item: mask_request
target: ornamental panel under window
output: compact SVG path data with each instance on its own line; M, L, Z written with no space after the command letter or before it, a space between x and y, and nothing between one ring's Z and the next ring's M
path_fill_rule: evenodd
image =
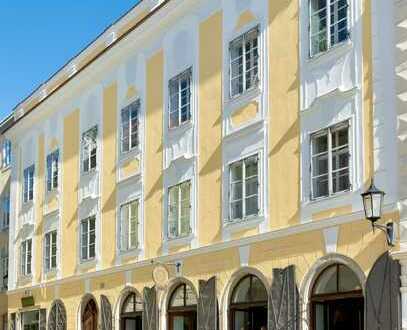
M191 91L192 69L188 69L176 77L171 79L169 83L169 127L174 128L179 126L191 120Z
M329 196L341 192L351 189L350 180L350 161L349 138L349 124L346 122L320 131L314 134L311 138L311 194L313 199Z
M177 238L188 236L192 232L191 227L191 181L188 181L169 188L168 193L168 238L172 239Z
M92 170L96 169L97 163L97 137L98 131L97 126L95 126L84 133L83 132L82 139L82 169L84 173L90 172Z
M32 271L31 267L32 263L32 241L31 239L27 239L21 243L21 275L26 276L27 276L31 275Z
M48 155L47 158L47 191L50 192L58 188L58 184L59 160L59 150L55 150L55 151Z
M47 272L53 270L55 270L57 266L57 231L53 231L48 233L45 235L45 244L44 249L45 249L44 253L45 257L44 263L45 261L45 269Z
M120 224L120 248L122 251L126 251L137 248L139 243L138 240L139 214L139 201L137 200L128 203L122 206L120 214L121 215Z
M258 156L256 155L241 160L233 163L229 167L229 220L234 221L241 220L251 216L256 216L259 212L259 183Z
M349 36L348 27L348 5L347 0L310 0L310 55L312 56L325 51L335 45L346 40Z
M81 221L81 260L84 261L92 260L95 256L96 238L96 216L92 216L88 218Z
M121 151L124 153L129 151L139 146L139 120L140 104L140 100L138 100L121 110Z
M34 184L34 173L35 169L34 165L32 165L24 170L24 175L23 194L23 200L25 203L33 200Z
M230 44L230 93L231 97L237 96L257 86L259 81L259 56L258 43L259 29L256 27L234 40Z

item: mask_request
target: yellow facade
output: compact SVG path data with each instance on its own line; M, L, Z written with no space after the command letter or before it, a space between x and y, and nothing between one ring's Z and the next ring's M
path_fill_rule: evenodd
M171 66L176 49L171 49L164 37L167 28L157 19L157 36L138 40L147 32L140 30L147 12L136 15L119 30L119 35L130 34L88 66L90 80L80 74L72 79L79 84L62 86L60 92L82 100L54 110L61 124L61 142L42 127L36 131L35 221L33 235L35 268L33 278L18 278L20 249L16 242L14 258L16 278L7 298L9 317L33 309L46 309L48 315L54 302L60 298L66 309L68 329L82 329L82 308L90 297L94 298L100 311L102 294L107 297L112 307L113 323L119 325L123 296L129 287L142 294L144 288L154 286L152 271L157 264L167 264L170 278L158 295L160 313L165 313L172 285L185 280L199 292L199 281L216 276L221 330L232 329L227 315L231 292L237 280L250 273L260 277L269 293L273 277L273 270L294 265L295 282L300 290L309 277L318 277L311 271L326 256L353 260L366 278L376 261L389 248L380 231L372 232L359 204L351 198L359 198L359 187L343 192L344 201L337 202L342 196L329 196L322 201L305 201L304 182L307 178L302 165L303 142L301 104L300 10L298 1L262 0L267 10L262 12L254 4L252 9L241 9L233 18L229 18L230 8L219 5L202 9L202 18L193 17L196 49L192 80L195 112L188 121L176 129L169 126L168 110L171 106L169 81L189 65ZM258 24L261 36L260 85L235 99L229 99L228 74L229 42ZM236 224L228 224L225 220L230 212L229 166L238 160L237 154L247 156L258 155L261 198L258 208L266 211ZM360 181L366 183L374 175L373 143L371 1L365 0L363 14L363 71L361 132L364 138L361 150L364 159ZM171 240L168 234L173 207L169 192L177 175L177 184L190 180L193 188L188 196L191 221L186 236ZM57 273L47 276L44 271L44 235L48 214L59 211L59 263ZM122 109L136 100L140 101L138 129L140 147L122 151ZM35 108L14 126L18 171L15 176L22 185L22 154L24 129L49 120L48 114L37 114ZM46 178L46 154L48 145L61 150L59 195L45 196ZM97 125L97 167L84 174L83 135L93 124ZM95 259L82 261L82 243L91 237L82 227L81 220L95 214ZM137 224L138 246L133 246L131 234L123 244L123 217L127 217ZM398 211L393 203L387 206L384 221L399 222ZM253 148L256 143L238 144L246 138L250 142L251 135L262 135L261 148ZM34 306L23 308L22 297L34 297ZM171 10L164 6L150 11L151 21L162 11ZM136 53L143 48L142 56L131 56L125 52L131 47ZM124 207L139 202L136 215ZM137 57L138 63L125 73L126 65ZM183 265L178 274L173 267L178 261ZM160 316L160 330L169 328ZM89 53L93 57L103 50L97 48ZM177 25L177 10L170 24ZM186 141L191 130L196 140ZM177 151L191 148L180 157ZM0 297L0 315L5 300ZM122 252L123 245L133 247ZM131 122L128 130L136 130Z

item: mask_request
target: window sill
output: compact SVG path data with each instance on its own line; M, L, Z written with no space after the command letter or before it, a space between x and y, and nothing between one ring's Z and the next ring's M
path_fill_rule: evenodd
M250 216L242 219L233 220L233 221L226 219L224 221L224 230L230 232L234 232L252 228L256 227L263 222L265 218L264 217L263 215L258 215L254 216Z
M194 235L191 233L190 235L173 238L167 238L166 241L166 245L169 247L174 247L186 245L190 245L193 239L194 239Z
M119 158L119 164L123 164L122 163L137 157L141 152L141 150L139 146L138 146L126 152L121 152Z
M95 258L91 258L93 259L84 260L80 260L79 264L78 265L78 269L82 271L85 271L90 269L91 268L95 267L97 264L97 259Z
M168 127L168 135L171 137L176 137L182 135L187 131L193 127L193 125L194 125L192 120L188 120L188 121L183 123L176 127L171 127L173 128Z
M344 191L343 191L327 196L317 198L313 199L310 199L307 204L310 205L317 205L317 204L342 198L342 197L347 196L353 193L355 191L351 189L349 189Z
M251 101L255 98L259 96L261 92L260 84L257 84L257 85L248 90L245 91L241 94L234 96L230 96L225 103L225 106L229 108L235 108L247 103Z
M311 66L319 66L319 65L328 61L334 58L336 58L342 56L353 47L353 44L350 38L347 39L331 47L325 51L308 57L306 61L307 64Z
M137 248L134 248L126 250L119 250L118 256L126 258L129 257L135 257L140 255L141 251L142 251L140 247L135 247Z
M48 270L44 270L44 275L45 279L50 280L48 279L52 279L56 277L58 272L57 268L55 268Z

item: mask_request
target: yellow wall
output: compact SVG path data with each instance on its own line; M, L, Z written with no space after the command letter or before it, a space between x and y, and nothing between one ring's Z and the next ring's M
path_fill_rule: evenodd
M162 172L163 150L163 118L163 67L164 61L163 52L161 50L147 61L147 80L146 84L147 88L146 111L146 150L145 155L147 164L154 164L154 166L147 166L145 173L145 245L146 257L154 257L160 254L161 248L162 234L163 222L162 224L163 181Z
M124 162L121 167L121 174L122 178L127 178L136 174L139 173L140 169L140 163L139 159L135 158L136 159L130 159Z
M113 266L115 261L116 247L116 144L116 129L117 125L116 121L117 113L117 87L115 83L104 89L103 96L103 145L102 184L102 192L101 197L102 209L101 226L102 258L102 267L106 267Z
M35 245L35 254L34 252L35 260L35 277L34 281L39 282L41 281L43 266L43 255L42 251L43 235L43 212L44 202L45 184L44 173L45 153L44 148L45 150L44 136L42 133L38 138L38 156L36 169L35 192L36 197L35 210L35 216L36 226L34 235Z
M246 124L255 119L258 113L258 101L254 101L241 108L234 111L231 116L232 125L235 126L240 126L244 124Z
M269 104L269 174L269 186L270 196L269 201L270 223L271 228L284 227L298 223L299 219L300 189L300 183L299 179L300 169L299 108L299 52L298 48L299 42L299 14L298 1L274 0L269 0L269 11L270 37L269 44L271 48L269 52L269 77L270 81Z
M201 245L206 245L221 240L221 186L222 152L221 148L222 144L222 68L223 63L222 26L223 16L222 12L218 12L200 24L199 29L199 108L199 159L198 169L199 179L199 194L198 203L199 207L198 236Z
M78 224L78 193L79 175L78 171L79 157L79 110L77 109L67 116L64 120L63 173L63 192L62 190L63 205L61 221L62 222L61 249L63 255L61 268L63 276L69 276L75 273L77 264Z

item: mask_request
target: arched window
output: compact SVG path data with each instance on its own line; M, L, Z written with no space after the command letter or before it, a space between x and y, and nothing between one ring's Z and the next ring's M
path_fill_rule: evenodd
M121 323L121 330L142 330L142 323L143 303L140 297L134 292L130 292L126 297L122 305L120 318L121 318L120 325Z
M185 284L181 284L175 288L172 293L169 300L168 311L169 330L176 330L180 329L185 330L196 330L197 326L197 298L194 291L189 285Z
M96 303L93 299L90 299L86 304L83 310L82 317L82 330L97 330L98 326L98 315Z
M48 318L48 330L65 330L67 329L66 320L66 312L65 307L61 300L56 300L53 304L50 310Z
M232 293L230 304L230 311L231 315L230 330L240 330L242 329L249 330L267 329L267 323L268 295L265 287L259 278L253 275L247 275L238 282Z
M359 280L353 271L343 264L335 264L326 268L317 278L313 287L311 299L312 320L313 330L326 329L351 329L358 330L364 329L364 301L362 289Z

